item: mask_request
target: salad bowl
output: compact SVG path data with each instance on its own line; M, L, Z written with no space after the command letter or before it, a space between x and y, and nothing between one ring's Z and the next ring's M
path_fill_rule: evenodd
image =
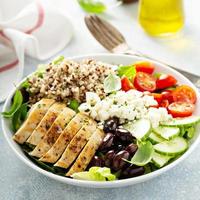
M42 174L60 182L67 184L85 187L102 188L107 188L122 187L139 183L147 181L160 175L168 171L179 164L189 156L198 144L200 140L200 128L198 125L194 136L190 141L188 150L184 153L178 158L174 161L165 166L164 167L150 173L137 177L119 180L109 181L104 182L96 181L92 181L72 179L67 177L60 176L47 171L39 167L27 157L23 151L20 147L12 138L13 134L14 134L11 128L11 123L7 118L2 118L2 123L3 133L9 145L19 159L23 161L28 166ZM141 57L134 56L128 55L114 54L116 55L110 54L94 54L90 55L71 57L70 59L77 61L80 61L84 59L90 58L107 63L114 65L120 65L118 64L127 65L141 60ZM157 62L148 60L156 66L156 73L163 73L170 74L176 78L180 84L188 85L196 92L197 100L195 107L194 115L200 115L200 96L198 91L194 85L185 77L177 71ZM9 109L15 90L10 93L3 107L3 112ZM20 85L24 80L16 87L19 87Z

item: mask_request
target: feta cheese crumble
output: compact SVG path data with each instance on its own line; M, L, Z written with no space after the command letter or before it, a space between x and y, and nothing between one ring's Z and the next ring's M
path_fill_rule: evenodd
M162 122L167 121L173 117L167 113L166 108L156 108L151 106L157 106L157 101L154 100L153 96L144 93L136 90L130 90L127 92L119 91L106 97L102 100L100 98L96 93L90 92L86 92L86 103L82 103L79 107L79 111L89 115L94 119L101 122L106 120L114 116L119 118L122 123L126 121L131 121L143 118L148 118L151 122L153 127L157 127L161 121Z

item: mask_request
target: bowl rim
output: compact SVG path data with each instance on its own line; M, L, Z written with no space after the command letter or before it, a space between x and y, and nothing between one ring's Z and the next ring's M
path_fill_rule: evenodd
M104 182L94 181L78 180L65 177L49 172L41 168L34 163L12 145L12 140L6 132L6 119L1 116L1 119L3 134L12 150L14 151L18 158L22 161L27 165L38 172L45 175L46 176L63 183L84 187L103 188L107 188L122 187L135 184L146 181L153 178L158 176L167 171L171 169L179 163L183 161L187 157L191 154L196 147L200 141L200 133L195 140L191 145L186 152L177 159L171 163L159 169L148 174L143 175L136 177L126 179L111 181ZM146 58L138 56L131 55L117 54L103 53L100 53L96 54L91 54L79 56L66 57L67 59L71 59L78 60L88 58L93 58L98 59L98 57L113 57L113 58L117 57L132 58L137 60L138 59L143 59L148 60L154 63L160 67L172 72L182 78L184 81L189 83L195 91L197 95L197 99L200 100L200 95L198 90L190 80L177 71L163 64L153 60ZM12 90L6 99L6 100L3 106L3 110L4 112L10 101L15 91L26 78L32 74L32 73L27 76L18 84L16 88Z

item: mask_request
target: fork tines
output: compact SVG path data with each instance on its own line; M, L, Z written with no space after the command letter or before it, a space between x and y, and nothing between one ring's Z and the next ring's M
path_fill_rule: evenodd
M93 35L104 47L110 51L112 51L117 47L125 43L125 39L121 33L113 26L109 23L103 19L95 15L89 15L85 17L85 22L88 28Z

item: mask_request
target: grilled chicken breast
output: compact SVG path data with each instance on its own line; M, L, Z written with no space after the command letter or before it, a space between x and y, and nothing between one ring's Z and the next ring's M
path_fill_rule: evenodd
M31 135L28 139L27 142L33 145L37 145L41 140L50 128L53 123L58 116L63 110L66 106L65 104L58 103L54 103L49 109L45 115L42 119L41 121L35 129Z
M38 144L35 148L30 154L31 155L39 158L43 156L53 145L55 143L59 136L67 125L75 115L77 113L71 109L67 107L58 115L58 116L47 133L46 133L44 137Z
M60 135L57 140L51 148L44 156L40 158L40 161L51 163L55 163L60 157L72 139L76 134L82 127L85 123L88 123L89 119L87 116L79 113L71 120L67 126Z
M51 99L42 99L34 105L33 105L31 110L29 112L28 116L26 120L23 124L15 134L13 137L14 140L19 143L22 144L27 140L34 130L38 125L47 112L50 107L55 101Z
M78 172L84 171L90 162L92 158L95 154L96 151L100 145L104 137L104 132L99 129L96 129L96 130L91 137L88 142L85 146L82 151L79 155L75 162L69 170L66 175L66 176L70 176L75 173Z
M83 148L86 144L89 139L96 129L96 123L95 121L91 119L88 124L83 126L79 131L73 138L65 150L61 157L56 163L54 166L65 168L68 168L73 162L79 154Z

